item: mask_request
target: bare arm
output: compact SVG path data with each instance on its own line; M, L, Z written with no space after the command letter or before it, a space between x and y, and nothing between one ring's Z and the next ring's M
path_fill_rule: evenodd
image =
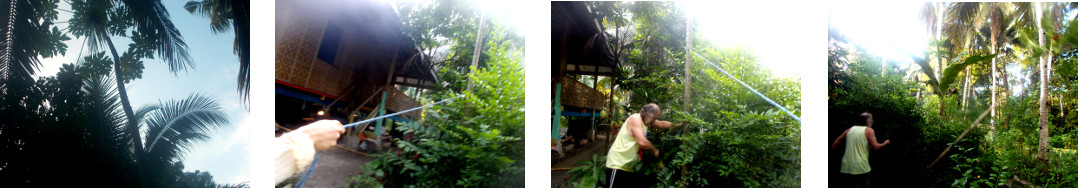
M635 139L637 144L641 150L652 151L653 154L657 156L659 151L646 139L643 129L643 121L637 116L633 116L635 117L631 117L630 121L627 123L630 129L632 135Z
M850 129L848 129L845 131L837 138L836 139L831 146L832 151L833 150L836 149L838 145L840 142L841 141L845 139L845 135L847 135Z
M652 123L652 126L662 129L667 129L673 127L680 127L682 124L683 123L673 124L669 121L655 120L656 121Z
M871 128L866 128L865 131L866 137L868 140L873 150L878 150L883 147L891 143L890 142L889 140L885 140L885 141L886 142L882 143L877 142L877 139L876 139L874 130Z

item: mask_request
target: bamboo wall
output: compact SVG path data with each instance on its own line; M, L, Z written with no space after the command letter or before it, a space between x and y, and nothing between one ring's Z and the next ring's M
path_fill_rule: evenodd
M605 109L606 99L605 95L601 92L593 88L589 87L585 84L566 76L562 78L561 104L567 106L571 106L589 109Z
M336 97L343 97L342 100L355 101L357 105L372 95L376 95L367 106L377 106L381 99L381 92L371 93L385 84L392 59L385 49L395 49L397 44L390 40L386 40L381 37L372 36L371 30L359 30L364 27L358 24L384 25L387 23L357 19L349 19L356 10L369 9L373 8L360 3L347 3L325 0L302 1L298 0L278 0L275 9L275 79ZM330 21L341 28L341 42L334 62L324 62L316 57L327 25ZM387 110L395 111L417 107L419 102L390 86L387 90ZM362 83L351 93L344 93L353 82ZM418 115L419 112L406 115Z

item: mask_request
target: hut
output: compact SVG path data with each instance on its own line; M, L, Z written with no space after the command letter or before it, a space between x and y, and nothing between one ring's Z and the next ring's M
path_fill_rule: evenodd
M275 9L275 121L285 128L292 129L320 119L336 119L346 123L421 106L415 97L438 82L429 57L420 52L413 41L402 32L400 20L394 5L384 1L278 0ZM386 121L408 121L419 116L419 111L414 111ZM371 126L376 126L375 133L380 137L383 133L383 126L390 123L380 121ZM353 129L347 134L356 135L357 130Z
M561 152L562 144L560 125L562 118L570 117L567 134L579 139L591 131L590 138L594 139L594 133L597 117L605 111L609 112L612 99L612 95L605 95L596 89L599 76L616 77L620 69L618 61L610 47L610 42L602 28L601 21L584 2L552 2L551 25L552 32L551 53L552 64L551 74L553 103L552 118L552 138L557 152ZM591 76L592 87L578 79L581 75ZM612 89L614 82L610 83Z

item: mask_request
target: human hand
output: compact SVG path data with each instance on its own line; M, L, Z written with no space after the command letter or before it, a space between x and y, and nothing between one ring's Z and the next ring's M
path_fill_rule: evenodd
M658 149L654 149L653 151L653 155L656 157L658 157L659 153L659 150Z
M330 149L335 145L337 140L345 131L342 124L338 121L334 120L321 120L302 127L296 130L308 136L314 144L314 148L320 151Z
M889 145L891 143L889 139L888 140L884 140L886 141L882 144L886 145Z

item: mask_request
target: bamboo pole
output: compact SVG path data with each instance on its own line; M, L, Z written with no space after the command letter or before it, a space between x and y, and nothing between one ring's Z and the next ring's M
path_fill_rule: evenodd
M988 115L991 110L986 110L986 111L979 115L979 117L975 120L973 122L969 128L968 128L959 135L955 141L948 145L945 149L931 164L926 167L926 169L930 169L942 158L949 152L951 148L965 137L971 130L972 129L978 125L979 125L979 121L980 121L987 115Z

